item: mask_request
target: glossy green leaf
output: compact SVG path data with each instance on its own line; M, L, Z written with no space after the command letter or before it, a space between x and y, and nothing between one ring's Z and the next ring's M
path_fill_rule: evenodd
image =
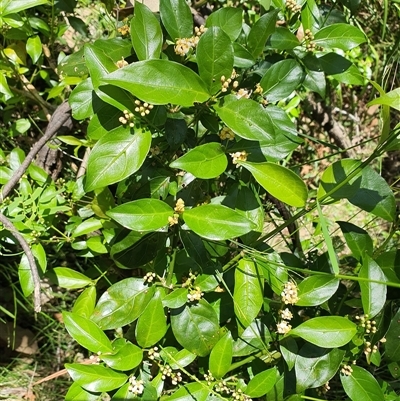
M63 288L72 289L77 289L85 287L93 283L93 280L81 273L72 269L63 267L57 267L53 269L57 280L57 285Z
M272 338L269 331L267 326L259 320L254 320L250 325L240 336L233 344L233 356L236 357L246 356L260 351L269 349L268 343L272 341Z
M83 291L78 297L75 301L72 310L73 313L84 317L88 319L93 312L95 307L96 299L96 286L90 286Z
M148 153L151 143L151 134L149 130L140 128L135 128L134 132L128 127L120 126L102 137L96 144L89 156L85 187L87 192L121 181L137 171L142 165Z
M96 108L96 113L91 119L87 128L87 136L91 139L95 141L99 139L104 135L121 125L119 119L121 116L121 111L106 102L102 102L100 106Z
M154 60L141 61L133 63L110 74L102 81L127 90L128 92L146 102L153 104L175 104L185 106L191 106L197 102L205 102L210 96L204 83L199 76L186 66L167 60Z
M112 346L110 341L108 338L98 325L91 320L77 314L71 312L63 311L63 320L68 333L82 346L90 351L95 353L99 352L103 353L112 352Z
M253 176L260 185L276 198L289 205L297 207L303 207L307 201L308 195L307 187L301 178L292 171L287 168L277 164L268 162L260 163L240 162L241 165L251 172Z
M320 348L314 345L306 343L299 351L295 362L296 384L296 391L300 393L309 388L316 388L321 386L328 382L336 373L339 369L345 353L344 350L335 349L329 350L325 348Z
M186 304L188 297L187 299L188 292L187 288L179 288L174 290L165 297L163 298L162 302L163 306L171 308L179 308Z
M75 238L79 236L89 234L97 230L100 230L103 226L102 221L96 218L90 218L86 220L85 220L74 229L72 233L72 238Z
M142 349L128 341L122 338L118 338L112 343L113 349L113 354L105 354L101 355L101 360L103 361L110 367L117 370L124 371L130 370L138 366L142 361L143 357L143 353Z
M191 12L189 7L185 0L166 0L160 2L160 14L162 22L166 30L173 41L179 38L190 38L193 34L193 20Z
M150 9L145 4L135 1L134 16L131 21L131 30L130 28L132 45L139 60L158 59L161 53L163 38L161 27L157 19Z
M141 401L139 400L148 401L157 401L158 397L156 388L147 381L144 385L144 389L142 394L137 395L130 390L131 384L127 383L118 389L118 391L114 393L110 401Z
M12 91L10 89L8 85L6 77L3 75L1 75L0 78L0 93L4 95L4 100L6 101L13 97L14 95ZM1 181L1 177L0 179Z
M44 4L49 4L48 0L2 0L0 4L0 17L4 17L13 13L17 13L24 10Z
M161 299L160 292L156 291L152 298L146 306L146 308L138 319L136 327L136 340L141 347L146 348L155 345L164 335L167 330L166 316L165 315Z
M38 60L42 53L42 44L39 36L36 35L29 38L28 39L26 43L26 50L29 55L31 58L33 63L35 64Z
M326 49L338 48L344 51L348 51L355 47L356 47L365 42L366 42L366 38L362 31L354 26L348 24L342 23L337 23L325 27L316 32L314 36L314 41L316 45Z
M298 286L298 292L299 300L295 305L302 306L315 306L320 305L327 301L334 295L338 288L339 284L339 280L334 277L324 276L319 276L315 275L302 280Z
M242 329L246 329L258 315L263 304L263 295L264 283L262 274L256 263L249 259L241 259L238 264L235 270L235 282L233 298L234 298L234 308L235 314L240 324Z
M18 269L19 283L20 283L24 296L27 297L33 293L34 289L34 282L32 276L31 269L28 260L27 256L23 253ZM31 249L37 265L39 269L39 273L45 273L47 268L47 263L46 254L43 247L40 243L31 245Z
M358 366L352 366L353 371L351 375L340 375L341 382L346 393L352 401L383 401L386 399L381 388L379 384L372 374L363 368Z
M104 330L113 329L124 326L136 320L142 314L145 307L153 296L154 290L143 283L143 279L131 278L127 278L114 284L101 296L91 317L94 322L98 324L100 328Z
M297 343L295 339L291 337L286 337L280 340L280 345L279 349L281 353L283 358L285 361L289 371L291 371L295 365L296 360L298 355L298 347Z
M328 53L318 59L318 63L320 67L326 75L340 74L348 70L352 65L351 61L340 55L335 53Z
M194 175L195 177L203 179L209 179L217 177L225 171L228 163L223 147L219 143L211 142L196 147L178 159L169 164L171 168L180 169L188 172Z
M387 332L385 336L386 340L385 347L385 352L386 350L385 356L389 361L396 362L400 361L400 340L399 342L400 334L400 309L398 309L396 313L393 317L391 321Z
M191 363L196 359L196 355L185 349L179 351L173 347L165 347L159 352L163 360L170 365L172 369L181 369L187 366Z
M359 273L359 277L369 280L374 280L384 282L380 283L368 281L360 281L359 283L361 291L361 297L364 313L368 314L369 318L373 318L381 311L385 304L386 300L387 288L386 284L384 284L387 280L382 270L376 262L368 256L364 255Z
M75 383L72 383L68 390L67 394L65 396L65 401L98 401L99 399L100 394L98 393L90 393L74 382Z
M248 68L252 67L255 63L256 62L255 60L249 51L242 45L236 42L233 43L234 57L234 67L244 68Z
M175 392L167 397L168 400L175 401L206 401L209 393L209 389L206 383L192 382L181 387Z
M232 361L232 350L233 342L231 333L228 331L215 345L211 352L209 359L209 369L212 374L214 378L219 379L223 377L228 371L231 365Z
M262 78L260 84L263 90L263 96L270 102L276 102L284 99L290 95L299 85L303 81L304 75L303 69L295 59L286 59L273 64Z
M343 198L347 199L353 204L371 213L388 221L393 221L395 213L395 199L392 191L385 180L369 166L364 167L360 173L359 169L361 162L349 159L345 159L334 163L326 169L322 176L318 192L319 200L323 197L329 200L338 200ZM350 180L347 178L351 176Z
M209 15L206 21L205 27L218 27L222 29L229 37L231 41L235 41L238 37L242 29L242 11L240 8L228 7L224 7L217 10Z
M275 384L277 380L277 369L278 368L274 367L266 370L257 374L252 378L248 384L246 389L244 390L245 394L252 398L261 397L266 394L272 389Z
M400 110L400 88L396 88L396 89L384 94L368 103L367 106L376 105L386 105L391 107L395 109L396 110Z
M326 80L325 75L323 72L317 71L308 71L307 75L305 77L303 82L303 86L308 89L319 94L322 98L325 98L326 90Z
M271 35L268 41L267 46L273 49L282 50L291 50L300 45L300 43L296 36L287 28L283 27L276 27L275 31Z
M256 58L262 53L266 44L268 37L274 32L278 13L281 10L275 9L263 15L262 15L252 27L249 33L247 43L248 48L252 55Z
M191 230L201 237L212 240L223 240L232 238L243 235L256 228L255 224L234 210L221 205L207 204L185 211L183 215L186 223Z
M348 343L353 337L356 334L357 328L355 324L346 318L338 316L325 316L323 317L317 317L306 321L290 331L289 335L298 336L313 344L323 348L335 348L340 347Z
M224 103L213 105L214 108L221 119L229 128L233 130L235 134L245 139L256 141L274 143L275 131L272 120L268 112L258 103L253 100L243 98L238 100L233 96L226 96Z
M109 368L97 365L87 365L74 363L72 364L64 364L69 374L76 383L88 391L99 392L110 391L120 387L128 380L128 376L123 373L117 372Z
M214 309L206 300L202 299L200 301L180 308L171 310L171 326L176 339L182 346L191 352L199 356L207 356L219 339L218 333L219 329L218 318Z
M70 96L68 100L72 110L72 116L78 120L82 120L89 117L93 115L93 108L92 101L94 90L92 82L90 78L88 78L81 82L75 87Z
M125 227L137 231L155 231L168 224L168 217L173 215L173 209L166 203L157 199L142 199L125 203L114 208L107 212L107 215Z
M373 247L373 242L371 238L366 231L355 225L351 223L343 221L337 221L340 227L345 238L347 244L351 251L353 256L359 260L364 253L371 254Z
M200 76L207 86L209 93L214 94L221 90L221 77L223 76L227 78L231 76L233 67L234 58L231 40L227 34L220 27L210 27L201 37L197 46L196 53L197 62Z

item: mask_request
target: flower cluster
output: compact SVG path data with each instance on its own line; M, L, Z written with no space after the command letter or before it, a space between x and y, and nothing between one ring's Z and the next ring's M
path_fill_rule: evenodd
M229 386L225 380L219 380L219 381L215 383L214 388L215 392L222 394L221 393L231 394L231 398L229 399L240 401L251 401L251 398L247 395L240 389L235 389L229 388ZM210 371L208 371L208 374L204 375L206 381L209 386L213 380L214 381L215 380Z
M210 384L215 380L210 370L209 369L207 374L204 374L204 378L206 381L208 385L212 385Z
M307 52L314 52L316 49L316 44L314 41L314 36L312 33L310 29L306 29L304 33L305 34L304 37L306 45L306 48Z
M168 219L168 223L170 227L171 225L171 227L178 224L179 220L179 215L177 214L172 215L174 216L169 216Z
M254 94L262 95L262 94L264 91L260 84L258 83L257 82L256 87L254 91Z
M287 308L284 308L286 309L280 311L281 318L287 320L291 320L293 317L293 315L291 311Z
M378 349L377 345L373 345L371 349L371 342L367 341L366 340L364 351L365 355L368 355L372 353L376 353L378 350Z
M200 37L207 29L203 25L199 27L195 27L195 35L189 38L180 38L176 41L174 49L175 53L179 55L184 56L188 54L190 50L194 49L197 45L199 41Z
M190 290L187 296L188 300L191 302L199 301L202 297L205 294L201 291L200 287L196 286Z
M119 59L116 63L116 65L119 69L124 67L124 66L128 65L128 62L122 57L120 61Z
M168 377L172 378L171 379L171 383L174 385L178 385L177 384L182 381L182 377L180 372L173 372L171 367L169 365L165 365L160 367L160 371L162 375L162 380L164 380Z
M143 279L146 284L146 282L148 283L152 283L156 277L156 273L152 272L148 272L143 278Z
M197 272L195 272L195 273L189 272L189 276L186 280L182 285L182 287L191 287L195 280L196 280Z
M283 320L277 324L277 333L281 334L285 334L284 335L290 331L292 327L287 320Z
M158 351L158 347L156 346L154 347L149 349L148 352L148 358L152 360L153 360L160 357L160 353Z
M223 127L219 134L220 139L222 140L226 140L233 141L235 137L235 135L231 129L225 126L226 127Z
M234 79L238 77L238 75L235 70L234 68L233 70L230 78L226 78L223 74L220 79L222 85L221 92L227 92L230 85L232 83L233 90L234 89L238 88L239 82Z
M246 98L250 98L251 93L252 92L248 90L243 88L240 88L235 94L235 95L237 99Z
M318 387L317 392L319 395L323 395L327 393L330 389L329 382L327 382L319 388Z
M302 7L301 6L297 4L296 0L286 0L286 8L292 12L295 13L300 12Z
M368 334L372 333L372 334L376 333L377 330L376 325L376 321L372 320L372 321L368 319L368 314L363 315L359 316L357 315L355 318L361 323L359 323L361 327L365 328L365 333Z
M133 393L134 395L138 395L142 394L144 390L143 381L144 380L137 380L135 376L131 376L129 379L129 383L130 383L129 387L129 391Z
M246 161L247 159L248 154L246 151L242 151L240 152L230 153L230 155L232 158L232 163L236 165L237 165L239 161Z
M251 399L248 395L244 394L242 390L240 389L238 389L232 392L232 399L236 401L251 401Z
M286 283L285 282L284 289L281 294L282 300L285 304L295 304L299 301L296 284L291 281L290 281Z
M161 148L160 150L159 146L155 146L150 148L150 152L151 156L158 156L161 152Z
M118 28L118 32L123 36L126 36L130 34L130 27L126 24Z
M175 212L179 214L183 213L185 210L185 205L184 201L180 198L179 198L176 203L176 205L174 209Z
M139 99L135 100L135 105L138 107L135 107L135 112L139 113L142 117L144 117L149 114L152 109L153 109L154 105L150 104L149 104L146 102L142 103Z
M119 123L120 121L123 125L127 125L128 124L130 128L133 128L134 126L134 117L133 113L132 113L127 110L125 110L123 111L124 115L119 118Z
M349 365L343 365L342 370L341 368L341 373L347 376L351 376L351 375L353 371L352 367Z

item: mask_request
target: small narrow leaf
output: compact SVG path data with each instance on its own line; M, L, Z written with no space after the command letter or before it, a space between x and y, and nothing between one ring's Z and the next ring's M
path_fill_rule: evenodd
M217 379L222 378L228 371L231 365L232 361L233 347L232 349L233 343L231 332L227 332L216 344L212 350L209 359L209 369L213 376Z

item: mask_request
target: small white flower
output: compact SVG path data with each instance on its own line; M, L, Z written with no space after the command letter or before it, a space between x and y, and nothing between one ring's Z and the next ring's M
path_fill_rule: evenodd
M286 309L285 309L281 311L280 310L281 318L287 320L291 320L293 317L293 315L287 307Z
M287 321L283 320L281 322L277 324L277 333L281 334L285 334L289 332L290 331L292 327Z

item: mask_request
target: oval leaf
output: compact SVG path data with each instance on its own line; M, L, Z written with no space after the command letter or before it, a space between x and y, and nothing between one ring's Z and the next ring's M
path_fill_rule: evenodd
M96 286L90 286L83 291L75 301L72 310L72 312L76 314L84 317L89 318L93 311L95 307L96 299Z
M173 212L172 208L164 202L157 199L142 199L126 203L119 206L106 212L107 215L125 227L137 231L155 231L168 224L168 217L172 216Z
M160 2L160 14L162 22L166 30L170 36L173 41L179 38L187 38L192 36L193 32L193 20L190 8L185 0L164 0Z
M217 10L210 14L206 20L205 27L218 27L222 29L229 37L231 41L235 41L238 37L242 29L242 11L240 8L228 7L224 7Z
M209 387L204 383L194 382L185 385L180 388L174 393L172 395L168 396L168 400L177 401L206 401L209 393Z
M88 285L93 283L93 280L81 273L71 269L62 267L58 267L53 270L57 279L57 283L60 287L64 288L73 289L77 289L85 287Z
M274 163L260 163L240 162L246 169L250 171L258 183L274 197L291 206L299 207L303 207L307 201L308 193L305 183L292 171L284 167Z
M191 150L183 156L171 163L169 167L184 170L194 175L195 177L203 179L209 179L217 177L225 171L228 163L227 158L222 147L219 143L213 142L198 146Z
M339 284L339 280L334 277L320 276L315 275L307 278L300 283L298 287L298 292L299 300L295 305L302 306L315 306L320 305L327 301L334 295L338 288Z
M209 362L209 369L213 376L217 379L222 378L228 371L230 367L232 362L233 348L233 342L231 333L227 332L216 344L212 350L210 355Z
M205 102L210 96L204 83L198 75L189 68L178 63L167 60L147 60L133 63L108 75L103 81L122 88L146 102L153 104L175 104L183 106L191 106L197 102Z
M124 339L120 338L114 341L112 345L113 345L114 353L101 355L101 360L105 362L109 366L114 369L123 371L130 370L138 366L141 362L143 358L143 351L137 346Z
M338 48L344 51L348 51L355 47L356 47L365 42L366 42L366 38L362 31L354 26L344 23L337 23L325 27L315 33L314 40L315 44L324 48Z
M267 393L272 389L275 384L277 380L277 371L276 367L269 369L259 373L252 378L248 384L246 390L244 391L248 396L253 398L257 397L261 397Z
M80 345L92 352L96 353L100 352L103 353L112 352L112 346L109 339L96 323L84 317L71 312L63 311L63 320L68 332Z
M255 224L234 210L221 205L208 204L191 209L184 212L184 219L189 228L201 237L212 240L224 240L240 236L245 234L256 228Z
M340 347L348 343L353 337L356 334L357 328L355 324L346 318L337 316L332 316L328 317L317 317L306 321L290 331L288 335L293 335L298 336L313 344L323 348L333 348Z

